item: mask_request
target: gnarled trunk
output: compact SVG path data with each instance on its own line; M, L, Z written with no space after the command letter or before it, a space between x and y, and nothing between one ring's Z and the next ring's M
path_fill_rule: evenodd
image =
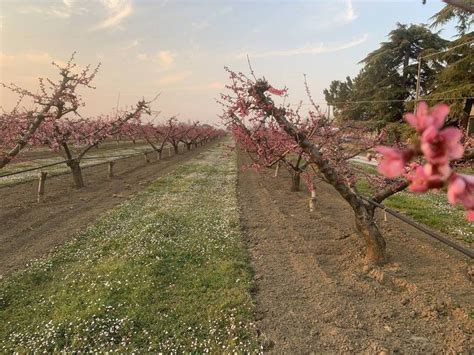
M80 162L76 161L77 160L72 160L67 163L67 164L71 170L75 187L79 189L85 186L84 184L81 167L80 166Z
M375 211L373 207L361 207L355 213L355 223L357 229L365 241L366 247L366 261L370 263L379 264L386 262L386 256L385 251L386 247L386 243L378 227L375 222L374 215Z
M187 151L191 150L191 143L186 143L186 147Z
M175 154L179 154L179 145L173 145L174 150Z
M300 172L295 172L292 174L292 178L291 191L299 191L300 189Z

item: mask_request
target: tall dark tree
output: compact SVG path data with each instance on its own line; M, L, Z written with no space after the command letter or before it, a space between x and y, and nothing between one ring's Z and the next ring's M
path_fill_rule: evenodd
M445 102L449 104L451 109L450 121L466 129L469 115L471 111L473 103L474 87L474 32L470 31L474 21L471 13L465 10L450 5L446 5L437 13L431 17L432 22L430 26L434 28L440 27L452 21L456 21L457 38L450 43L446 51L439 54L438 59L444 61L445 65L435 76L433 81L429 98L433 100L437 100ZM464 2L472 4L472 0Z
M360 62L364 66L358 75L352 80L347 79L343 82L333 81L329 88L324 91L325 96L329 103L334 105L337 116L342 119L361 120L366 120L374 122L376 126L381 127L387 123L401 121L406 107L406 101L415 98L418 66L418 58L444 49L450 43L443 39L436 33L431 32L425 25L409 25L397 24L396 28L389 33L387 42L382 42L379 48L369 54ZM433 86L434 74L442 68L442 60L432 56L422 62L420 79L422 95L426 95Z
M420 56L427 56L433 53L445 49L449 42L443 39L436 33L431 32L425 25L404 25L397 22L397 28L393 30L389 33L389 41L381 43L380 48L370 53L361 62L368 67L379 64L385 65L390 70L394 70L400 75L401 81L399 84L403 85L407 90L408 97L414 98L417 79L418 60ZM430 57L430 59L422 60L421 73L420 80L422 92L427 92L434 74L442 67L442 63L434 57Z
M473 23L473 16L470 12L458 7L452 6L454 5L447 4L438 12L430 18L432 22L430 26L432 28L436 28L441 27L447 23L453 21L453 20L457 22L456 27L459 37L469 33L471 27ZM472 0L464 0L463 2L472 6Z

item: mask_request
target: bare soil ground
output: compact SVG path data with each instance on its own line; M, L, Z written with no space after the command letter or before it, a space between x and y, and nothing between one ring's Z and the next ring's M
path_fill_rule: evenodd
M107 180L107 164L82 169L86 187L80 190L73 189L72 175L68 174L51 177L47 179L45 188L46 192L44 202L36 203L37 180L0 188L0 275L6 275L23 266L29 261L42 256L71 238L77 231L94 222L100 214L118 204L131 195L144 188L148 184L158 177L167 174L184 161L191 159L207 146L177 155L163 158L160 162L153 159L147 164L144 158L140 156L115 161L114 172L115 176L112 180Z
M364 353L377 354L400 353L472 353L474 349L474 328L473 263L467 258L397 220L379 218L379 224L387 240L390 262L383 267L369 267L363 264L363 242L356 233L350 208L329 185L320 182L317 187L317 211L309 213L307 191L289 192L290 178L284 171L277 179L272 176L272 172L259 173L239 170L238 191L242 222L246 233L255 273L255 294L257 306L257 324L265 350L277 353ZM239 155L239 166L247 162L244 154Z

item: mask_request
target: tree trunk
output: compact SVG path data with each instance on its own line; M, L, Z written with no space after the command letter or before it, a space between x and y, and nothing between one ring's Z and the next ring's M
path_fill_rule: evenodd
M292 180L291 191L299 191L300 189L300 172L294 172L292 175Z
M84 187L84 183L82 175L82 171L80 166L80 162L74 160L67 163L67 164L70 168L73 176L73 180L76 188L80 189L80 188Z
M173 146L175 154L179 154L179 145L175 145Z
M355 216L356 228L365 240L366 248L366 261L375 264L382 264L387 261L385 253L386 243L374 219L374 208L370 207L362 207L359 211L355 211Z
M194 147L197 148L198 148L198 143L194 143Z
M190 143L186 143L186 147L187 151L191 150L191 144Z
M158 153L158 159L161 160L162 160L162 151L161 149Z

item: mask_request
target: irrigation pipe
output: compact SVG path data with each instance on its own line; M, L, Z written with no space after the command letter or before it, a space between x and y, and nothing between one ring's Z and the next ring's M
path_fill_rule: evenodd
M61 164L67 163L69 160L64 160L59 162L43 165L41 166L13 172L0 175L0 178L16 175L21 174L27 172L38 170L49 167ZM118 158L115 160L118 160L150 153L157 152L154 150L150 150L134 154L123 155L109 156L102 156L84 157L80 160L99 159ZM109 163L107 162L100 162L100 163L92 165L92 166L96 166L102 164Z
M66 160L62 161L40 166L39 167L31 168L23 170L0 175L0 178L16 175L27 172L37 170L44 168L53 166L66 163L70 160Z
M433 238L449 246L467 256L472 259L474 258L474 252L473 250L460 245L441 235L429 229L424 226L413 221L407 217L389 208L370 199L362 197L362 199L375 206L381 209L395 217L403 221L413 227L423 232Z

